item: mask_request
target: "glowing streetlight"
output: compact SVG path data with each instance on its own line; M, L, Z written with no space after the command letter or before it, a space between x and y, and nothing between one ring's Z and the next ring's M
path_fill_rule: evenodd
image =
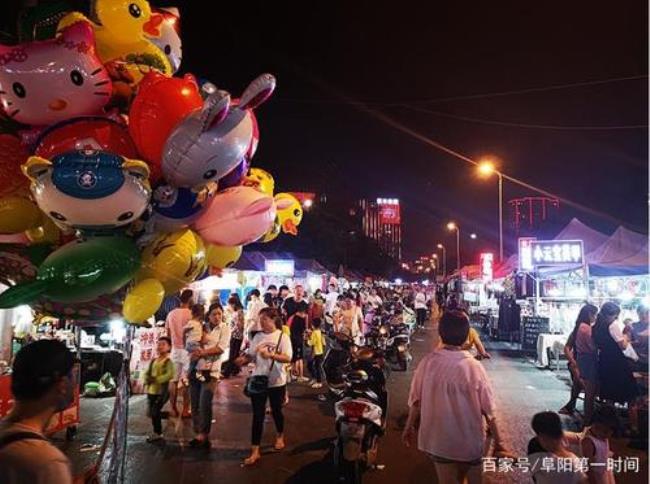
M443 277L446 277L446 263L447 259L446 254L446 249L444 245L440 243L438 243L437 246L437 248L441 250L443 255Z
M480 162L477 169L480 176L486 178L494 174L496 174L498 178L499 204L499 253L500 261L503 261L503 174L495 168L495 164L491 161L486 159Z
M471 233L470 236L470 238L474 240L477 239L477 234L475 233Z
M307 210L311 208L313 205L313 200L311 199L305 199L303 203L303 208L307 209Z
M451 221L447 224L447 229L450 231L455 231L456 233L456 239L457 259L457 269L459 272L461 267L460 256L460 228L455 222Z

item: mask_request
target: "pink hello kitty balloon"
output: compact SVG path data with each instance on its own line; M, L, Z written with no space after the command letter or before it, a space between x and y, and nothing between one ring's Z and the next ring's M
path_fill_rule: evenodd
M87 22L78 22L65 29L57 38L51 40L27 43L16 46L0 46L0 101L4 110L9 117L21 123L34 126L46 126L78 116L99 114L110 99L112 92L112 81L95 52L95 40L92 28Z

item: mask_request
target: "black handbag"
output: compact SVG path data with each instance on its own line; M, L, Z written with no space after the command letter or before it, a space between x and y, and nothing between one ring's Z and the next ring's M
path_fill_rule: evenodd
M269 376L273 369L274 363L275 365L275 360L273 360L269 370L269 374L265 375L257 375L249 376L246 381L244 388L244 393L247 397L251 397L257 395L263 395L268 392ZM278 351L283 334L281 333L276 346L275 353Z

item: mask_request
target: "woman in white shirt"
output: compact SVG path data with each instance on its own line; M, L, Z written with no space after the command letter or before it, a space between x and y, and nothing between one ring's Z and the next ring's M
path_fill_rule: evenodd
M260 446L263 429L267 398L270 404L271 410L277 433L274 447L277 451L284 449L284 419L282 411L282 405L285 399L287 375L285 365L291 361L293 353L290 338L282 333L281 329L282 323L281 315L276 308L262 308L259 314L262 331L256 334L251 341L247 353L236 360L237 365L242 366L252 362L256 363L252 376L263 375L268 376L268 391L258 394L252 394L251 399L253 414L252 428L251 455L244 460L244 465L253 465L261 458Z

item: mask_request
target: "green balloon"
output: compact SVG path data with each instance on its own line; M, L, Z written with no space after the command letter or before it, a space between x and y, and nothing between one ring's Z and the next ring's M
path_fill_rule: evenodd
M72 242L51 253L40 266L35 280L17 285L0 294L0 308L8 308L30 303L43 296L58 302L70 303L91 301L102 295L114 293L130 281L140 267L140 253L135 243L130 239L123 237L107 236Z

